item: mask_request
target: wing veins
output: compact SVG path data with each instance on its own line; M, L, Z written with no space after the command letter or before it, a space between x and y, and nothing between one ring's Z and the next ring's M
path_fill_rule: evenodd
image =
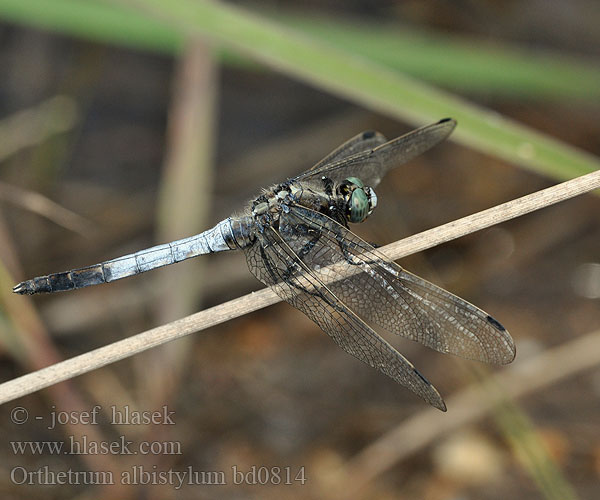
M375 316L369 316L371 320L394 333L410 338L441 352L454 354L471 359L487 362L504 364L514 359L514 345L508 333L490 324L489 315L470 303L453 294L406 271L348 230L326 216L306 207L295 205L294 210L299 212L306 211L313 214L310 224L320 231L322 236L341 246L346 245L346 238L353 238L347 249L358 249L359 255L352 254L353 258L362 260L363 271L354 274L361 274L389 294L388 290L372 275L376 275L386 283L390 283L397 296L412 314L412 319L418 323L422 332L430 332L431 338L413 338L410 331L394 330L394 325L389 325ZM340 236L333 232L321 220L326 220L328 224L339 228ZM410 304L401 294L406 293L414 299ZM428 329L421 321L427 319L432 325L432 329ZM468 339L473 345L462 345L460 338ZM448 326L442 326L440 319ZM430 296L438 300L431 301ZM299 213L295 217L303 217ZM387 296L386 303L390 303Z
M332 314L328 314L328 319L333 319L338 327L336 332L328 330L325 325L310 314L310 310L306 311L292 300L303 294L295 291L291 298L283 291L280 295L287 301L306 314L324 330L341 348L361 361L391 377L440 410L445 411L445 405L439 393L431 383L401 354L370 327L346 304L302 261L288 244L279 232L269 226L269 232L275 243L268 247L275 251L281 260L281 252L304 271L302 277L308 280L318 293L314 295L310 294L305 295L313 301L321 300L339 314L341 321ZM282 291L276 288L286 285L291 287L282 274L278 272L281 282L274 283L276 294ZM348 329L359 339L367 343L354 342L348 343L344 336L350 336ZM297 281L298 277L292 275L286 279L292 278ZM362 356L358 355L356 348L360 349ZM324 290L331 297L325 297ZM303 289L302 285L293 288ZM358 339L351 337L354 341Z

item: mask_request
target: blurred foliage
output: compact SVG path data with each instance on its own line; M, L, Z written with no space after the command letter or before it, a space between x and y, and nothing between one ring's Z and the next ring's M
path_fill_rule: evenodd
M396 36L388 27L383 31L330 21L317 23L301 18L294 20L294 25L305 32L290 28L290 18L283 24L232 6L210 1L174 0L166 4L160 0L89 1L55 0L51 3L40 0L0 0L0 15L6 19L93 39L163 51L179 50L186 36L201 35L222 46L306 82L382 113L417 124L428 123L450 115L460 123L452 138L468 146L559 179L571 178L600 168L598 160L593 156L490 111L403 74L397 69L414 73L437 82L470 82L472 88L477 82L490 88L519 88L530 95L536 91L564 96L570 87L577 87L572 92L573 97L594 96L600 87L600 72L588 64L568 61L564 56L547 55L540 59L509 49L484 47L463 41L449 42L445 39L429 34ZM496 82L492 87L484 74ZM512 75L499 80L498 74Z
M384 66L446 87L478 93L536 99L571 100L575 99L592 100L600 96L600 68L595 62L565 54L527 50L523 48L486 43L479 40L390 25L376 25L296 13L285 14L263 11L264 15L317 39L323 40L340 49L363 56ZM0 13L5 19L105 43L172 54L181 51L186 36L174 27L123 6L98 1L54 0L50 10L45 0L0 0ZM227 63L249 65L250 61L231 51L224 50L221 58Z
M564 476L537 434L535 427L525 413L519 409L517 405L505 399L497 407L493 414L498 426L510 443L519 461L536 483L541 493L549 500L574 500L578 498L573 487Z

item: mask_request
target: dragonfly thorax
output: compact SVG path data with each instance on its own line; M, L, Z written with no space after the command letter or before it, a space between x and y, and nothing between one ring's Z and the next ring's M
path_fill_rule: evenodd
M278 211L278 206L280 202L280 198L273 193L264 194L259 197L253 202L252 207L252 215L256 217L262 217L270 215L275 215Z
M337 194L343 198L344 202L344 213L347 221L354 223L359 223L364 221L373 211L377 205L377 197L373 189L364 185L362 181L355 177L349 177L339 184L336 190Z
M302 193L302 189L290 183L286 183L265 191L262 195L255 199L252 204L252 216L264 223L274 223L279 219L279 215L284 206L288 203L297 200Z

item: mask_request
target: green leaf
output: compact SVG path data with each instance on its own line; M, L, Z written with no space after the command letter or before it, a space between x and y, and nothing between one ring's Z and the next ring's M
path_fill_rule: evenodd
M233 49L276 70L385 114L417 124L432 122L444 117L454 117L460 124L451 138L468 146L560 179L581 175L600 168L600 161L592 155L551 138L491 111L358 56L292 30L275 22L233 6L206 0L171 0L167 5L161 0L125 0L125 3L138 5L191 36L204 36L225 47Z
M189 36L201 36L249 61L265 65L321 89L392 117L418 125L451 116L460 123L451 139L483 152L561 180L584 174L600 168L600 161L594 156L442 90L402 73L401 68L446 85L466 86L467 79L478 93L487 85L491 93L501 88L532 95L564 95L573 87L573 98L597 96L600 80L597 69L559 57L547 57L540 61L529 60L528 53L482 47L470 47L459 41L448 43L447 38L411 33L392 33L389 27L359 27L322 21L317 23L300 18L287 18L284 24L233 6L206 0L111 0L0 0L0 16L8 20L95 40L176 54ZM287 25L292 22L305 32L296 30Z

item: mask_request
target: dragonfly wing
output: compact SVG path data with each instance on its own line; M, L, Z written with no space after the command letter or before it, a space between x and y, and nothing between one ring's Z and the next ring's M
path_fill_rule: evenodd
M312 172L321 172L329 165L340 161L346 158L365 151L371 151L375 148L389 141L381 133L374 131L364 131L350 139L333 151L312 167L305 173Z
M498 321L477 307L441 288L403 269L353 233L325 215L300 206L294 206L286 216L287 222L291 227L302 227L304 232L316 235L310 250L304 258L305 263L325 282L331 265L341 262L346 270L355 273L345 279L326 285L335 295L358 315L394 333L418 342L443 353L450 353L469 359L496 364L507 364L515 358L515 347L510 335Z
M262 233L258 233L256 243L245 250L248 265L252 273L261 281L272 288L280 297L305 314L330 336L335 343L350 354L408 388L429 403L442 411L446 410L443 400L438 392L411 363L365 323L328 288L302 260L283 235L271 227L266 227ZM312 236L308 235L304 242L309 247ZM300 242L296 240L292 245Z
M455 121L451 119L444 119L439 122L422 127L390 141L352 155L341 158L335 158L328 163L321 162L311 169L298 176L295 180L303 180L315 177L325 176L336 182L340 182L351 176L358 177L366 186L375 187L389 170L410 161L445 139L452 132L456 125Z

